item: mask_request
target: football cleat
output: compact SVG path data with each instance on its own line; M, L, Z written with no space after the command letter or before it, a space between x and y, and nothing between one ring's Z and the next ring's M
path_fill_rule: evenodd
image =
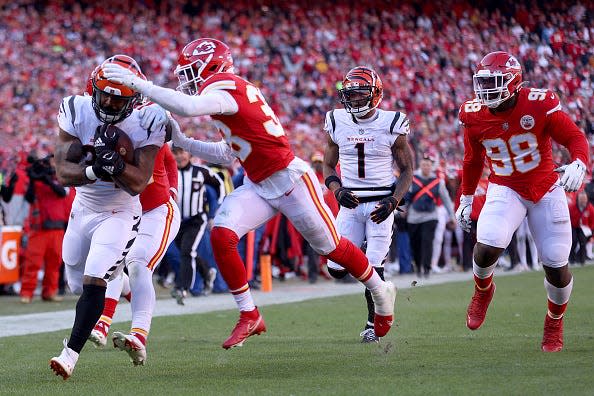
M249 337L253 335L258 335L266 331L266 326L262 316L261 316L257 308L252 311L240 311L240 317L230 336L225 341L221 346L226 349L242 346L244 341Z
M475 286L475 291L471 301L467 309L467 318L466 322L467 326L470 330L477 330L484 322L489 305L492 300L496 288L495 283L492 283L488 290L482 291Z
M393 323L394 308L396 295L396 288L391 281L386 281L381 284L379 288L372 292L372 297L375 306L374 325L374 332L377 337L383 337L389 332Z
M128 353L133 364L136 366L145 364L147 356L146 352L146 348L134 335L121 333L122 332L114 332L113 337L113 342L114 348L119 349Z
M543 337L541 347L543 352L558 352L562 350L563 346L563 318L557 319L553 319L547 314L545 318Z
M361 332L360 334L361 338L362 336L361 343L379 343L380 339L375 333L374 329L372 328L368 328Z
M106 334L104 334L101 330L94 328L88 338L89 341L93 344L95 348L101 348L105 347L107 343L107 339Z
M64 339L63 342L64 347L61 353L58 357L53 357L50 361L50 367L54 372L57 376L61 376L65 381L71 376L78 359L79 354L71 349L67 345L67 339Z

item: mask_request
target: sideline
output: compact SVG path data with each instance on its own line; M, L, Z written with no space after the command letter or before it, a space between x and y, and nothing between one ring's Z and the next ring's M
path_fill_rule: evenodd
M259 291L253 291L254 298L259 306L263 306L304 301L314 299L362 293L364 288L360 283L346 284L321 280L315 284L300 281L283 283L275 282L273 290L267 293ZM74 320L74 309L67 310L18 315L0 316L0 338L4 337L43 333L70 329ZM180 306L172 299L158 299L155 308L154 317L186 315L235 309L235 302L228 293L211 295L207 297L189 298L185 301L186 305ZM416 275L396 275L389 279L400 289L471 280L472 272L452 272L443 274L432 274L429 279L418 279ZM129 303L118 305L118 309L113 319L113 323L127 322L131 320L131 309ZM498 276L518 274L513 272L496 271Z

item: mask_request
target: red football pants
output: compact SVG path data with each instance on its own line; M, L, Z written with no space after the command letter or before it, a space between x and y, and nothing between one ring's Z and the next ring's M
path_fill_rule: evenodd
M39 270L45 264L44 278L42 284L42 298L48 298L54 296L58 290L59 272L62 259L62 243L64 235L64 230L41 230L37 231L32 231L29 235L28 244L23 256L23 269L21 281L21 290L20 295L24 297L32 297L37 285L37 279Z

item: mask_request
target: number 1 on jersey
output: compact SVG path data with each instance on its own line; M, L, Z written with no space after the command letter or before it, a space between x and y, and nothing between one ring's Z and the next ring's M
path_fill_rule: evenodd
M357 150L358 160L358 177L361 178L365 178L365 160L364 147L364 143L361 142L354 145Z

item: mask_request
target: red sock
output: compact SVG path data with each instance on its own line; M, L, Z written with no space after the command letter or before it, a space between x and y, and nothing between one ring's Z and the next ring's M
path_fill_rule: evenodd
M474 279L476 287L480 290L483 291L487 290L491 286L493 278L493 274L492 274L488 277L483 279L479 278L475 275L474 274Z
M211 242L215 259L221 275L227 284L231 292L238 291L242 292L247 290L247 275L245 267L237 249L239 239L236 233L227 228L217 226L212 229L211 234Z
M105 298L105 303L104 308L101 316L105 316L111 319L113 316L115 312L118 302L118 300L113 299L109 298Z
M567 305L567 303L560 305L553 302L549 299L548 302L548 312L549 316L553 319L558 319L562 318L566 309Z
M328 254L326 257L342 266L353 276L362 282L366 282L373 274L372 269L365 254L350 241L346 238L342 237L335 250Z

